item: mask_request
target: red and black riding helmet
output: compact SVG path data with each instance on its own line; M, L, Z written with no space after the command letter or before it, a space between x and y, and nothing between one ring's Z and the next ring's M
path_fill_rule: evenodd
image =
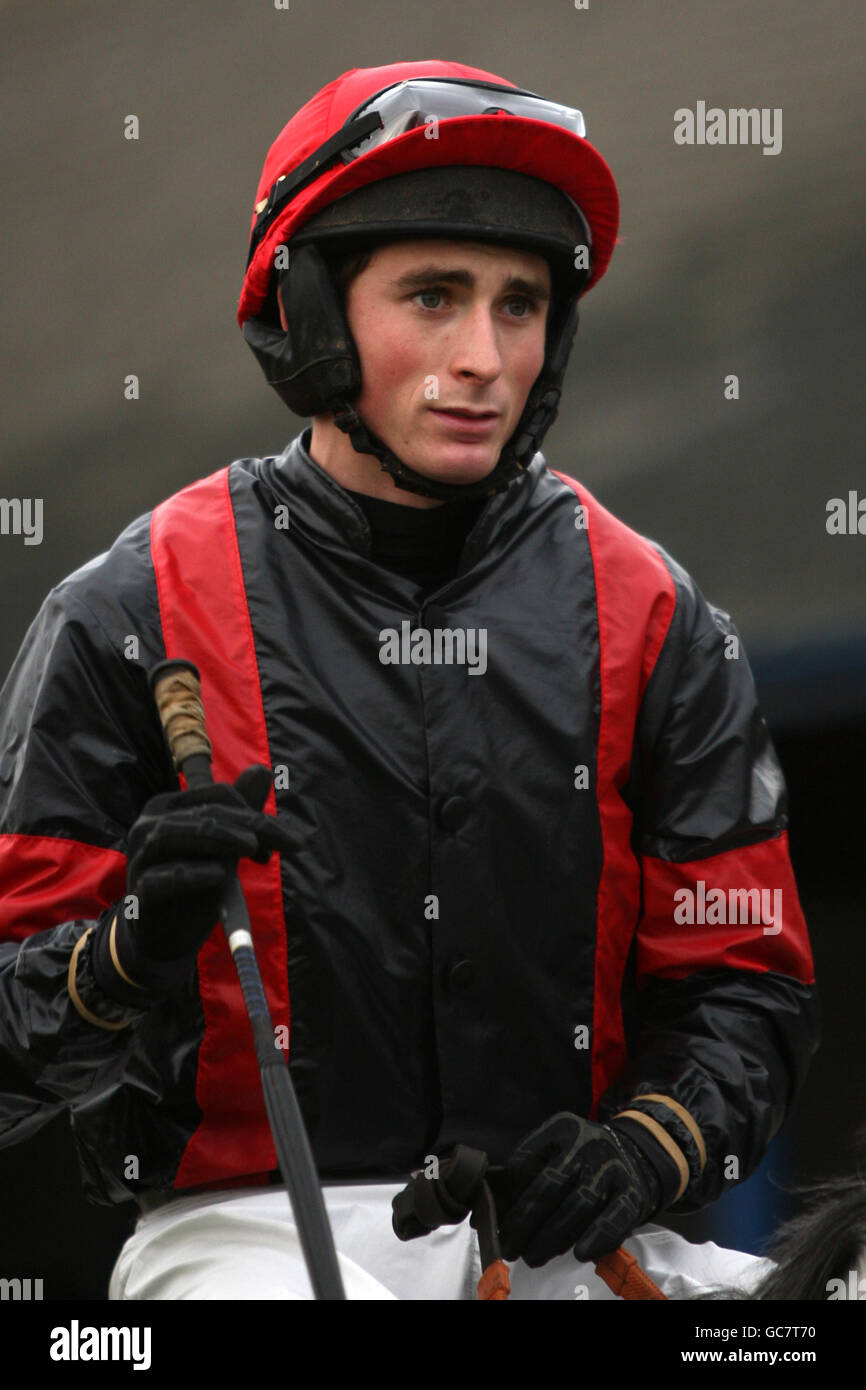
M618 194L609 166L586 139L581 112L548 101L484 70L436 59L351 70L324 87L291 118L270 149L257 190L246 273L238 313L243 332L271 384L289 407L303 416L330 412L359 452L374 454L401 487L436 498L486 496L506 486L531 460L557 412L563 375L578 325L577 300L603 276L614 247L618 223ZM551 266L553 294L548 316L545 360L519 421L491 474L473 485L440 483L415 473L370 432L351 405L361 389L361 363L326 261L329 254L410 236L438 236L525 247L545 256ZM283 331L277 306L278 285L288 328Z

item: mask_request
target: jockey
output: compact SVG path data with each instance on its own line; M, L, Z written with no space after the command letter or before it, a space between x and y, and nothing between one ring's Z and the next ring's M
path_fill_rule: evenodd
M557 412L582 297L606 274L617 236L618 198L612 173L586 136L582 114L465 64L431 60L347 71L309 99L271 145L257 189L238 321L271 386L309 425L276 456L242 459L169 498L49 595L4 686L0 725L0 1043L6 1062L0 1139L16 1143L64 1107L70 1112L87 1194L98 1203L137 1198L143 1213L114 1270L112 1298L306 1297L298 1243L287 1261L285 1202L243 1005L217 918L226 877L238 865L272 1017L299 1095L351 1297L465 1298L474 1274L467 1227L442 1228L416 1246L400 1244L390 1225L390 1201L410 1175L465 1142L497 1165L500 1236L519 1297L608 1297L591 1264L625 1241L672 1297L750 1274L752 1258L689 1244L650 1222L662 1212L696 1212L752 1173L792 1108L818 1041L814 970L788 851L785 785L735 625L662 547L619 522L575 477L577 457L550 468L539 448ZM148 689L149 668L179 656L200 669L218 787L179 790Z

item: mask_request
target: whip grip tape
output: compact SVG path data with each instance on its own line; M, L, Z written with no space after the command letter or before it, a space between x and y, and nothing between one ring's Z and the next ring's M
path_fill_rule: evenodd
M176 770L180 771L185 760L192 756L203 755L210 760L212 748L207 732L198 670L189 662L167 661L157 666L151 674L151 685L161 722Z

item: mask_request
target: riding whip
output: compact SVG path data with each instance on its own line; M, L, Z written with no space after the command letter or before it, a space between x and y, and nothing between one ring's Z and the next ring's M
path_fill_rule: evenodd
M237 874L234 870L224 891L220 918L236 968L253 1035L268 1118L281 1174L286 1186L315 1299L342 1300L346 1299L332 1234L311 1149L285 1057L274 1045L274 1029L255 955L248 911ZM180 659L161 662L151 670L149 680L174 765L191 789L212 785L211 744L207 736L198 669L191 663Z

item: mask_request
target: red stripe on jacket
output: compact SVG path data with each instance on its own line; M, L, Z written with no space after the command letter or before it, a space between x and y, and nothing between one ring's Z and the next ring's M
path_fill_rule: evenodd
M648 857L642 859L644 878L644 912L638 932L637 973L640 986L648 975L682 978L698 970L719 967L763 972L770 970L788 975L806 984L815 983L812 953L789 856L787 832L774 838L697 861L676 863ZM741 896L751 890L751 899Z
M253 761L271 766L264 711L229 484L228 468L182 490L155 509L152 522L151 547L167 658L188 658L198 667L213 756L213 774L216 781L231 781ZM275 1169L276 1161L250 1029L230 952L222 930L216 930L199 953L198 966L205 1030L199 1054L196 1093L203 1118L187 1145L175 1179L175 1187L189 1187L221 1177ZM252 923L257 957L274 1025L289 1025L287 947L278 855L264 865L242 860L239 875ZM275 794L271 787L264 811L275 813Z
M603 848L603 862L597 897L591 1116L595 1116L598 1102L627 1062L620 1000L625 967L637 921L635 903L640 902L640 867L629 846L633 815L620 794L629 774L639 704L670 626L676 603L674 583L660 555L597 502L584 486L568 476L551 470L577 497L584 510L594 573L599 632L601 707L597 761L597 793Z
M92 919L125 894L126 857L120 852L60 837L2 833L0 837L0 939L22 941L36 932L50 929L66 921L78 919Z

